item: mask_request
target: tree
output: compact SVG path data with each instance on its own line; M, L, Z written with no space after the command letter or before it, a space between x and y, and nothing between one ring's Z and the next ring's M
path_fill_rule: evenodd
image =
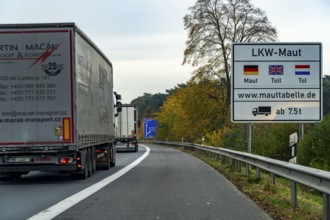
M178 85L173 88L166 90L166 94L160 93L152 94L148 93L144 93L144 95L137 98L131 101L131 104L133 104L137 106L139 114L139 120L142 120L143 118L154 117L156 113L160 111L160 108L163 104L167 97L177 90L186 87L186 84L182 83Z
M187 121L185 112L182 108L181 100L181 88L171 94L165 101L158 114L156 118L158 121L157 138L158 140L179 141L185 136L186 130L182 127L184 127L184 122Z
M255 124L252 128L252 152L256 154L279 160L288 161L289 159L289 138L292 133L298 132L299 128L298 124L293 123L289 124L279 123L277 124Z
M144 93L144 95L137 98L131 101L131 104L133 104L137 106L139 114L138 116L140 121L141 119L148 117L152 117L153 115L154 114L159 111L160 108L163 104L168 95L166 94L158 93L156 94Z
M218 98L223 100L225 104L224 114L227 114L230 103L230 72L231 68L230 64L231 46L232 42L252 42L277 41L277 31L270 23L262 10L253 6L249 0L197 0L194 6L189 8L191 13L184 17L184 24L185 28L188 32L188 39L186 42L186 48L184 52L183 64L191 64L197 68L194 73L194 77L198 79L205 78L219 80L223 91Z
M157 113L158 125L157 138L163 140L180 141L183 137L185 141L194 142L200 142L202 138L214 130L219 129L219 126L223 126L224 118L219 112L220 110L219 104L216 99L209 98L218 95L219 91L216 87L216 82L212 81L205 81L207 80L198 82L190 81L185 87L181 87L172 93L171 94L164 103L158 115Z
M329 148L330 138L329 134L330 132L330 115L324 117L323 121L312 126L308 132L304 136L302 142L298 144L297 151L297 159L298 163L303 165L317 168L330 171L330 146Z
M330 113L330 77L329 75L325 75L323 79L323 114L326 115Z

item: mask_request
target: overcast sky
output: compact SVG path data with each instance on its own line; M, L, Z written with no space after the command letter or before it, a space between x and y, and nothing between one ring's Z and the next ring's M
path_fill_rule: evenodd
M183 23L183 16L189 12L188 7L193 6L196 0L68 0L0 0L0 23L33 23L56 22L75 22L94 42L108 57L112 61L114 68L114 86L116 91L122 95L123 102L127 103L145 93L165 93L165 89L171 89L179 83L185 83L191 78L192 67L186 65L182 67L183 53L187 36ZM279 42L321 42L323 46L323 74L330 74L330 0L251 0L252 4L264 10L270 21L278 30Z

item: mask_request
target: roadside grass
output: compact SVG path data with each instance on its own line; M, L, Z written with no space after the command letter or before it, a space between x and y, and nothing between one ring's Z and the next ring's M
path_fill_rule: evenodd
M290 203L291 197L291 181L280 177L277 177L274 185L270 174L266 172L261 172L261 178L257 178L256 171L252 168L249 173L250 173L248 178L246 174L246 166L242 164L241 165L233 164L231 160L227 161L217 155L210 153L205 153L180 147L181 150L190 154L200 159L215 169L235 185L239 190L245 194L258 205L275 220L317 220L322 219L323 202L321 193L310 191L307 187L297 184L297 192L298 208L292 208Z

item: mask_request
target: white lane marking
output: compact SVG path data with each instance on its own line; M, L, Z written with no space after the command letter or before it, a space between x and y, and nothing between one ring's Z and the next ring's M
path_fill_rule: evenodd
M44 210L29 218L28 220L40 220L51 219L55 217L73 206L79 202L85 199L96 192L120 177L136 166L145 159L148 155L151 149L146 146L142 146L146 148L146 152L140 157L136 160L130 164L108 177L71 196Z

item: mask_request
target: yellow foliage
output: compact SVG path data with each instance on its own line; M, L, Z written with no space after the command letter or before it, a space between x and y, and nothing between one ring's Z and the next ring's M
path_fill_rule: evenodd
M224 118L227 116L221 114L222 100L222 95L215 81L204 81L202 82L189 82L187 87L178 89L167 98L162 107L157 117L159 124L157 138L163 140L180 141L183 137L185 141L189 141L191 142L196 141L200 142L203 137L208 136L213 130L223 126Z

